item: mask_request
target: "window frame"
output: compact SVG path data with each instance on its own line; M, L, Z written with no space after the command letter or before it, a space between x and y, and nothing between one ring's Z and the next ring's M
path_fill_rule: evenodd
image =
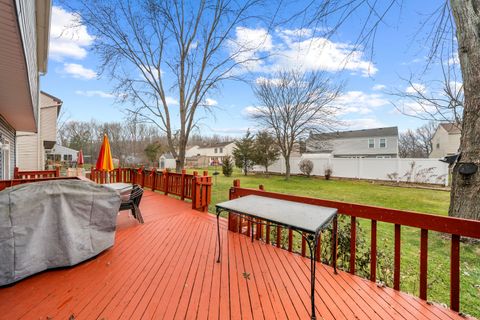
M370 149L374 149L375 147L375 139L373 138L368 138L368 148ZM372 140L373 142L372 144L370 143ZM371 146L372 145L374 146Z
M387 148L387 138L379 138L379 148L383 148ZM382 147L382 140L384 140L384 146Z

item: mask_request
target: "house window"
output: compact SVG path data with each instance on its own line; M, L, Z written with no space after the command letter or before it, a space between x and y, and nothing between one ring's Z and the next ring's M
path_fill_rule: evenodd
M373 138L369 138L368 141L368 147L370 148L374 148L375 146L375 142Z
M217 148L215 148L214 151L214 153L217 153Z
M382 148L386 148L387 146L386 138L380 138L380 140L379 147Z
M440 143L437 143L436 146L437 149L441 148L440 147Z
M219 153L223 153L223 148L220 148L219 151Z

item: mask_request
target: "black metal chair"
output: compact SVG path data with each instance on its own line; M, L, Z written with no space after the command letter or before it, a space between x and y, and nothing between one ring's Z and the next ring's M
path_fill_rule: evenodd
M138 185L133 185L132 191L131 191L129 199L125 201L122 201L119 211L127 210L131 210L133 217L143 224L144 222L143 218L140 211L139 207L144 190Z

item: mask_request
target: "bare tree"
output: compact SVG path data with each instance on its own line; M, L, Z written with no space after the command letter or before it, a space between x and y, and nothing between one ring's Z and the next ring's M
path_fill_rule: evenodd
M412 75L407 79L402 79L406 84L406 90L398 89L388 94L399 98L397 102L392 102L397 110L403 114L409 116L423 120L438 122L447 122L452 123L461 130L462 124L464 102L463 85L458 78L455 65L441 62L443 78L442 80L437 80L420 83L414 80Z
M402 158L427 158L432 150L432 142L433 136L436 130L436 125L434 122L430 122L414 130L410 129L403 133L399 134L399 156Z
M441 57L448 59L458 55L463 85L463 112L461 129L460 158L453 169L451 198L449 215L480 220L480 172L478 168L480 164L480 144L478 140L480 133L480 74L477 69L480 64L480 35L478 28L480 21L480 0L445 0L440 2L437 10L428 18L424 19L418 34L426 35L425 43L431 47L427 58L427 66ZM328 1L310 0L294 17L306 21L308 26L326 26L326 33L334 34L337 30L354 16L359 26L357 34L352 36L357 37L356 47L371 48L372 55L378 27L386 23L387 15L391 14L395 9L401 9L402 1L395 0L383 1L353 0L338 0ZM464 167L468 163L477 170L468 174L460 172L459 168Z
M279 71L272 78L258 80L253 89L259 104L252 113L251 117L264 128L272 131L285 162L286 170L286 179L290 178L290 157L296 143L311 132L319 132L329 130L338 122L335 117L336 111L332 103L341 91L342 84L336 84L323 72L302 73L297 71Z
M195 1L173 0L143 0L134 2L127 0L111 1L101 0L80 0L78 5L68 4L81 18L95 37L93 48L100 58L101 64L100 70L101 74L107 73L117 84L115 91L123 101L130 100L135 107L128 109L143 119L155 124L166 136L169 150L178 161L177 171L184 165L186 147L191 133L198 121L196 114L200 108L212 108L208 101L209 95L224 80L239 77L239 67L262 58L257 54L252 54L252 43L239 43L234 41L233 36L237 28L245 25L250 22L255 23L261 18L258 13L264 1L258 0L235 1L221 0L205 0Z

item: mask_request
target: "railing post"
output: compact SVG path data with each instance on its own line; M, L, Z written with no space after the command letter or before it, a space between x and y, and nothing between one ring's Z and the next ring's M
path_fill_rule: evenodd
M152 185L151 190L154 191L155 191L156 184L157 178L157 172L155 168L152 168Z
M167 195L168 195L169 183L169 173L165 168L164 173L165 183L165 187L164 194Z
M421 233L420 254L420 298L427 301L427 284L428 262L428 229L421 229Z
M142 166L141 171L141 175L142 175L141 179L142 183L141 182L141 187L144 188L145 184L145 170Z
M350 238L350 266L349 271L351 274L355 274L356 256L356 217L352 216L351 217Z
M377 221L375 220L371 220L371 261L370 276L370 280L374 282L376 282L376 276L377 256Z
M122 174L121 167L117 167L119 168L115 169L116 171L116 180L117 184L118 182L122 182L122 176L121 178Z
M399 224L395 224L394 241L394 289L396 290L400 290L400 274L401 252L401 225Z
M57 166L55 172L55 177L60 177L60 167Z
M450 308L455 311L459 312L459 307L460 301L459 303L460 287L460 236L458 235L452 234L451 245L451 258L450 263L451 267L450 274Z
M19 179L19 169L20 168L16 167L14 169L14 179Z
M184 200L185 198L185 178L186 170L184 169L182 169L181 182L181 200Z
M228 218L228 230L234 232L238 232L239 224L239 219L238 215L229 213ZM233 182L233 186L229 191L229 201L237 197L234 196L235 188L240 188L240 180L236 178Z

